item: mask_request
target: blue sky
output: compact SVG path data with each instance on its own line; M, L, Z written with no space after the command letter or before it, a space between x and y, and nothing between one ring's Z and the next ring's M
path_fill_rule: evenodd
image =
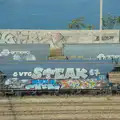
M67 26L70 22L72 19L83 16L85 17L85 23L88 24L92 24L97 27L95 28L98 29L99 27L99 0L0 0L0 28L3 29L68 29ZM103 13L104 15L109 13L113 15L120 16L120 0L103 0L104 2Z

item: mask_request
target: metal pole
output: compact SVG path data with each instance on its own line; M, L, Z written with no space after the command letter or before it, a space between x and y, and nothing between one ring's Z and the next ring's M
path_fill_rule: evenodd
M102 21L103 17L103 0L100 0L100 42L102 42L102 32L103 20Z
M100 30L102 30L102 22L103 16L102 18L103 14L103 0L100 0Z

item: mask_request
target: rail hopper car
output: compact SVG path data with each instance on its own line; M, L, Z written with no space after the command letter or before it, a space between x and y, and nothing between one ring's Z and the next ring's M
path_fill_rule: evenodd
M3 50L0 51L1 56L0 63L0 87L1 91L5 94L12 94L17 95L26 94L36 94L47 93L54 94L52 93L59 94L67 93L74 94L89 93L89 92L97 94L98 93L104 93L119 92L120 90L120 82L119 77L120 79L119 70L119 54L118 50L119 48L119 44L94 44L96 45L88 44L87 45L82 44L82 46L76 47L73 50L73 46L64 46L63 49L63 54L66 56L71 57L72 55L77 56L83 56L78 59L56 60L48 60L49 54L49 45L39 46L39 44L37 45L33 45L34 47L28 45L27 44L28 48L27 48L25 44L23 49L18 45L20 47L11 47L10 51L8 47L9 52L6 52ZM38 59L25 59L25 55L23 51L27 51L28 49L29 48L29 53L34 53L34 57ZM14 54L16 55L17 52L19 57L20 56L20 60L18 56L18 58L14 59ZM7 57L9 58L10 57L10 60L6 59ZM115 47L116 50L112 49ZM9 53L10 56L8 56L8 53ZM7 55L5 54L3 53L7 53ZM98 56L100 57L96 57L96 55ZM6 47L5 45L4 48Z
M81 59L85 60L83 59L98 60L111 60L113 63L118 64L120 63L120 44L114 44L116 43L112 44L112 43L107 44L103 43L105 44L100 43L102 44L64 44L63 47L63 53L64 55L70 57L68 58L72 58L72 55L74 59L79 58L77 59Z
M92 91L96 92L110 92L112 89L112 84L114 84L110 81L108 76L110 71L111 72L114 68L114 64L110 61L98 60L61 60L55 60L57 61L51 60L47 60L49 61L42 61L37 63L26 62L28 63L22 62L18 64L1 64L0 66L1 74L3 79L1 79L1 90L5 93L21 94L22 93L34 93L38 94L42 92L55 93L64 93L66 92L79 93L87 91L88 92L92 90ZM119 86L117 83L117 87L113 90L119 91Z

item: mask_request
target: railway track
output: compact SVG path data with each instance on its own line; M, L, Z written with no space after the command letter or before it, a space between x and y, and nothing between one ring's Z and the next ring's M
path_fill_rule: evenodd
M22 98L14 98L10 97L2 99L0 99L0 120L120 120L120 96L102 97L71 97L49 97L45 96L47 97L36 97L26 98L28 97Z

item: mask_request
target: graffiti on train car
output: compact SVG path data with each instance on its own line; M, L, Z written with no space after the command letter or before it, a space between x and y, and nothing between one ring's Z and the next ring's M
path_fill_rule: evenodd
M96 80L89 80L85 81L81 80L74 80L70 79L72 80L55 80L56 82L55 84L45 83L44 84L42 83L33 84L25 85L25 89L28 90L38 90L49 89L47 90L54 89L58 89L56 90L63 89L86 89L101 88L107 86L107 82L106 81Z
M120 55L106 55L101 53L101 55L100 53L97 57L97 59L102 60L106 60L107 59L111 60L120 59Z
M107 73L104 74L100 73L99 69L90 69L88 70L84 68L55 68L53 69L49 68L45 68L37 67L35 68L34 68L33 72L14 72L13 74L13 78L8 78L5 82L5 86L9 88L14 88L28 90L42 90L46 89L48 90L52 89L56 90L63 89L82 89L101 88L107 85L108 82ZM26 79L21 79L26 76L28 78ZM20 77L21 76L23 77Z
M63 89L85 89L102 88L106 86L107 86L107 80L106 75L101 75L95 78L89 79L84 80L80 79L75 80L71 79L58 80L52 79L32 79L34 80L23 79L21 80L17 78L11 78L6 80L5 82L5 86L8 86L9 88L13 88L28 90L41 90L48 89L48 90L52 89L56 90Z
M61 80L60 83L61 85L61 89L88 89L101 88L107 86L107 82L106 81L98 80L94 80L90 79L92 80L88 79L87 81L83 80L85 81L81 80Z
M13 77L28 76L32 78L33 79L38 79L42 78L49 79L70 79L68 78L76 79L83 78L81 79L86 79L91 76L91 77L96 76L98 76L100 73L99 69L92 69L88 70L84 68L57 68L53 69L49 68L45 69L40 67L35 67L37 68L34 68L33 72L15 72L13 73Z
M11 50L11 51L7 49L3 49L0 53L1 58L2 57L6 57L10 55L12 56L13 60L19 60L17 61L23 60L27 60L25 61L32 60L36 60L36 58L33 54L32 55L30 51L26 51L20 50L22 51L17 51L13 50L15 51Z
M23 79L21 80L17 78L10 78L5 81L5 86L10 88L14 88L15 90L15 88L20 89L30 90L34 90L49 89L59 89L60 87L60 86L57 82L57 80L51 80L53 79L49 80L45 79L35 80Z
M58 80L54 80L50 79L52 80L42 79L44 80L40 79L42 80L32 80L32 83L27 85L25 85L25 89L28 90L32 89L33 90L34 90L49 89L47 90L51 89L58 89L56 90L60 89L60 86L58 82L56 81Z
M9 78L5 81L4 85L7 87L11 88L15 88L19 89L24 88L25 85L27 84L31 84L31 80L27 79L21 79L21 80L18 78Z

